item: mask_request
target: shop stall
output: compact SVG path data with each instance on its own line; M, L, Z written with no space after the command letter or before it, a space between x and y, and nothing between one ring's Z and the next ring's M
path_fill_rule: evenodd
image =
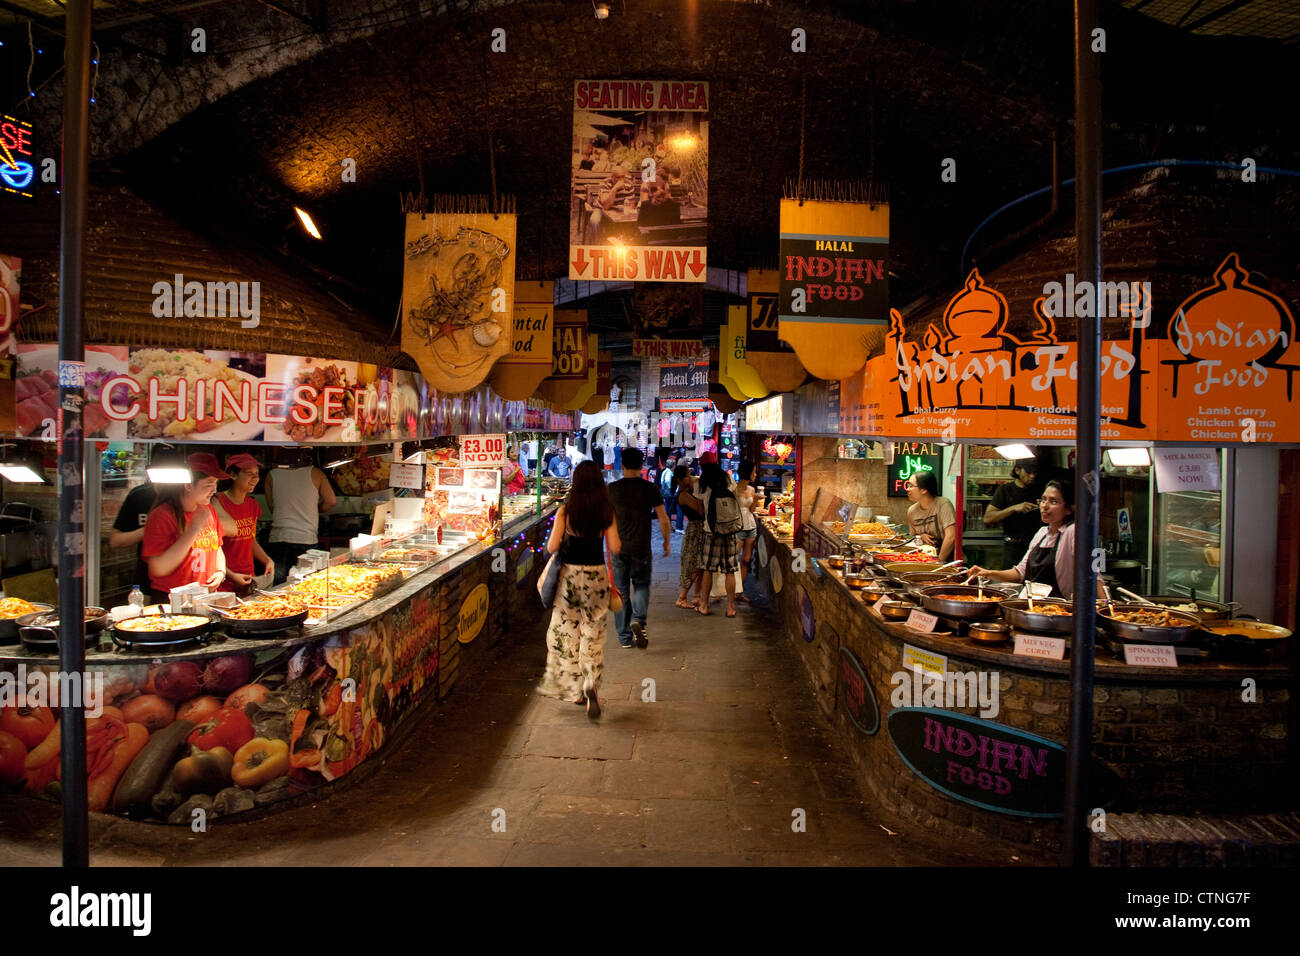
M414 373L309 358L241 356L176 350L148 357L123 349L99 352L103 375L92 398L105 415L87 418L87 506L86 539L102 545L87 552L86 691L90 810L180 824L314 798L341 778L357 772L411 725L413 714L450 694L492 645L516 629L506 622L536 617L535 582L554 510L568 482L521 470L507 449L526 435L548 439L573 429L572 418L533 401L505 403L483 388L461 396L437 395ZM242 598L192 587L172 591L170 604L137 608L124 600L135 572L134 548L110 549L107 543L118 508L162 447L181 464L189 452L252 452L266 464L291 443L310 447L339 501L321 520L321 537L279 585L265 584ZM24 694L22 772L0 782L0 790L58 799L60 787L59 682L55 568L31 560L3 568L4 595L0 602L0 687ZM53 514L51 447L34 419L16 440L12 458L32 459L45 481L4 484L5 501ZM39 349L21 346L19 381L41 373ZM144 412L162 399L175 407L162 428ZM7 725L20 719L8 697L0 711ZM298 434L294 408L311 427Z

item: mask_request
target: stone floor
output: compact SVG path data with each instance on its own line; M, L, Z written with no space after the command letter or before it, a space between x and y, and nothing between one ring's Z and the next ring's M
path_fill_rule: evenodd
M394 748L376 774L319 802L248 822L214 820L206 834L98 816L92 822L92 864L103 865L887 865L1015 865L1003 853L973 858L911 825L901 825L864 800L835 733L814 704L800 663L758 597L734 619L674 608L679 566L675 555L657 559L645 650L620 648L611 631L601 692L605 716L595 723L578 707L532 693L546 656L540 635L497 647L495 659ZM58 865L60 852L58 807L27 799L0 799L0 865ZM642 700L647 681L653 681L654 702ZM800 809L806 824L801 833L793 825Z

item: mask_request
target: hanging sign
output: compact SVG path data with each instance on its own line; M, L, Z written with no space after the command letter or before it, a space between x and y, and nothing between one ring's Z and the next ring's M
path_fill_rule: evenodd
M411 214L406 217L402 311L402 350L414 358L426 379L438 392L463 393L483 382L497 360L512 353L513 336L516 218L513 214Z
M925 707L894 708L886 719L890 739L900 757L909 768L937 790L963 802L985 809L1016 816L1050 818L1063 816L1066 766L1066 749L1055 742L988 721L945 710Z
M506 462L506 438L504 434L483 434L481 435L462 435L459 439L459 445L462 468L478 467L503 467Z
M585 382L589 375L587 316L585 311L556 312L555 319L555 342L551 380Z
M750 269L747 274L746 361L755 371L769 390L780 392L792 391L802 384L808 374L790 346L779 335L778 309L780 280L778 271Z
M789 394L779 394L745 405L744 431L748 431L787 434L794 433L794 416L793 411L794 397Z
M708 140L709 83L639 80L580 80L575 83L572 156L569 278L575 280L703 283L707 277Z
M706 398L709 393L709 368L707 361L703 364L687 363L661 365L659 371L659 393L660 397L681 398Z
M779 336L791 344L806 369L817 378L838 380L856 372L883 341L889 322L888 275L889 210L888 204L785 199L781 200Z
M1162 493L1181 491L1216 491L1220 489L1219 450L1215 448L1173 447L1155 447L1151 450L1156 473L1157 489Z
M399 488L424 490L424 468L421 464L394 462L389 464L388 487Z
M1102 312L1104 318L1125 320L1129 335L1106 337L1101 344L1101 436L1103 440L1149 440L1154 437L1156 349L1147 338L1150 296L1147 282L1125 282L1099 296L1076 286L1070 274L1033 303L1034 329L1017 335L1008 331L1008 301L972 270L962 290L949 301L940 322L921 329L906 329L901 315L893 309L882 354L868 361L867 372L879 398L876 414L868 416L867 434L904 434L945 439L1011 439L1043 444L1069 444L1076 438L1078 343L1059 341L1056 321L1063 314L1072 328L1075 315Z
M516 281L511 351L496 362L490 376L490 384L495 392L507 401L522 401L533 395L538 385L552 373L554 336L553 314L554 284L550 281Z
M709 351L702 340L677 340L637 338L633 340L633 358L657 358L674 361L691 360L708 360Z
M720 354L725 354L727 362L727 374L736 384L747 398L762 398L768 394L769 390L759 374L748 362L748 352L746 326L748 311L746 306L730 306L728 310L728 321L720 333Z
M1159 351L1160 417L1158 438L1171 441L1204 441L1219 445L1232 442L1300 442L1300 417L1293 412L1300 367L1300 346L1295 342L1296 322L1285 301L1253 281L1235 253L1227 257L1214 272L1214 283L1193 293L1180 304L1167 321Z
M887 497L907 497L906 482L920 472L929 472L938 475L942 460L942 450L937 444L922 442L893 442L893 462L887 465Z
M35 171L32 144L32 126L30 122L0 113L0 190L13 197L31 198L34 194Z

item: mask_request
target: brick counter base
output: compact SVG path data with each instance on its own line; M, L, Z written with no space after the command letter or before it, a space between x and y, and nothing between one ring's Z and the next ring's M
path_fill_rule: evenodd
M1107 816L1104 832L1091 834L1090 860L1093 866L1118 867L1137 866L1186 867L1247 866L1300 866L1300 813L1214 817L1145 814L1115 814Z

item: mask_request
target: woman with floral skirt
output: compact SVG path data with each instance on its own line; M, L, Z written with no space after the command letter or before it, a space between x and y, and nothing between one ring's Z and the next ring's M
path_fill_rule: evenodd
M546 670L538 692L586 705L588 716L594 719L601 715L597 692L603 668L603 649L607 634L606 618L610 599L610 580L603 551L607 544L611 555L619 553L621 548L613 506L599 468L591 461L584 461L574 469L571 490L557 513L547 545L548 553L557 554L563 565L547 635L548 655Z

